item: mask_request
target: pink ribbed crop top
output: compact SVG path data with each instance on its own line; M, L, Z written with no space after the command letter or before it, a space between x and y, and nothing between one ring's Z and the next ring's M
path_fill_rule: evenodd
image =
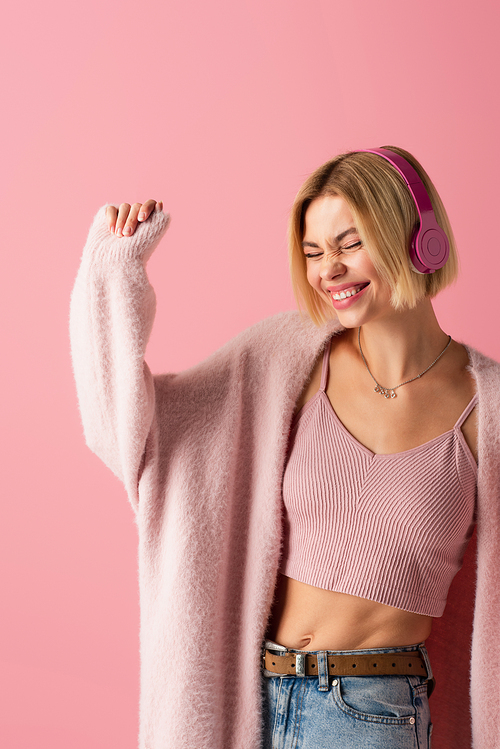
M283 480L283 497L285 512L285 546L281 569L282 574L317 587L358 596L412 612L438 617L444 612L449 585L462 564L463 556L474 527L477 466L460 428L478 401L475 395L452 429L424 444L403 452L392 454L375 454L356 440L338 418L326 394L330 347L329 343L325 350L320 390L301 409L292 426L288 459Z

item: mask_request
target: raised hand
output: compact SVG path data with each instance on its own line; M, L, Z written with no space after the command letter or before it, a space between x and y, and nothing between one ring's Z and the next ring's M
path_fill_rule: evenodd
M128 237L132 236L136 229L138 223L145 222L154 210L163 211L163 205L162 201L158 202L151 198L143 204L135 203L131 205L127 203L123 203L117 208L111 205L106 208L106 215L109 231L119 237Z

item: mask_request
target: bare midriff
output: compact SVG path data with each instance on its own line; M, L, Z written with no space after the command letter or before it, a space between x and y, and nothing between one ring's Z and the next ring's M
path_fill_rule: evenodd
M355 596L322 589L279 575L275 596L275 603L266 637L288 648L302 650L344 650L401 647L421 643L429 636L432 625L432 617L410 612Z

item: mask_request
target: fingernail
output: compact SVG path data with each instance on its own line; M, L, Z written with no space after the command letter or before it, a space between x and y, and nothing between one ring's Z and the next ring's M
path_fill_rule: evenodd
M131 234L131 228L130 226L126 226L123 231L124 235L127 235Z
M140 212L138 216L138 220L141 221L145 220L146 218L146 213L144 212Z
M121 227L117 227L115 232L117 236L121 236L122 235L122 231Z

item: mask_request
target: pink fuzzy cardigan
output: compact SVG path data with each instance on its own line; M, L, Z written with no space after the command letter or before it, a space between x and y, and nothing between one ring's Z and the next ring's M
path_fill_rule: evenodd
M129 238L117 239L107 231L104 207L97 213L89 234L72 297L70 329L75 376L86 442L125 484L138 525L141 619L140 749L257 749L260 745L260 703L259 654L272 600L280 553L281 527L281 481L294 405L326 340L339 327L335 322L319 329L293 312L283 313L251 327L197 366L178 374L152 376L143 359L155 312L155 297L145 272L145 264L167 228L169 218L158 211ZM435 620L433 632L427 643L438 684L430 704L435 728L432 746L442 749L498 749L500 745L500 432L500 365L469 348L471 363L479 394L479 463L477 533L477 565L471 542L464 563L451 588L444 617ZM473 745L470 726L469 686L471 695Z

